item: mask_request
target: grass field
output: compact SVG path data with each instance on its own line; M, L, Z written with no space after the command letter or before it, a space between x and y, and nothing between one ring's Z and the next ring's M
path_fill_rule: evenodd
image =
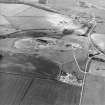
M105 77L97 76L91 74L87 74L86 77L84 88L83 94L82 103L81 105L105 105L105 99L104 101L105 97Z

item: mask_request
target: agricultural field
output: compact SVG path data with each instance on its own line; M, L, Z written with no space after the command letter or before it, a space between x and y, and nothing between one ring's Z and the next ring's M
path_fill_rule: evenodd
M11 0L0 0L0 105L105 105L105 55L101 53L97 55L90 59L90 54L97 53L97 49L94 48L90 50L91 47L93 47L89 41L87 36L81 35L81 29L83 33L85 29L81 26L84 24L88 24L92 19L96 21L96 26L92 33L105 34L105 29L104 31L105 23L105 1L103 0L97 1L99 0L37 0L23 0L22 1L26 1L26 4L31 2L31 6L22 4L13 4L16 0L12 0L12 3L2 3L5 2L10 2ZM71 33L64 33L65 28L71 29ZM73 28L77 31L72 31ZM19 0L16 2L20 2L22 0Z

